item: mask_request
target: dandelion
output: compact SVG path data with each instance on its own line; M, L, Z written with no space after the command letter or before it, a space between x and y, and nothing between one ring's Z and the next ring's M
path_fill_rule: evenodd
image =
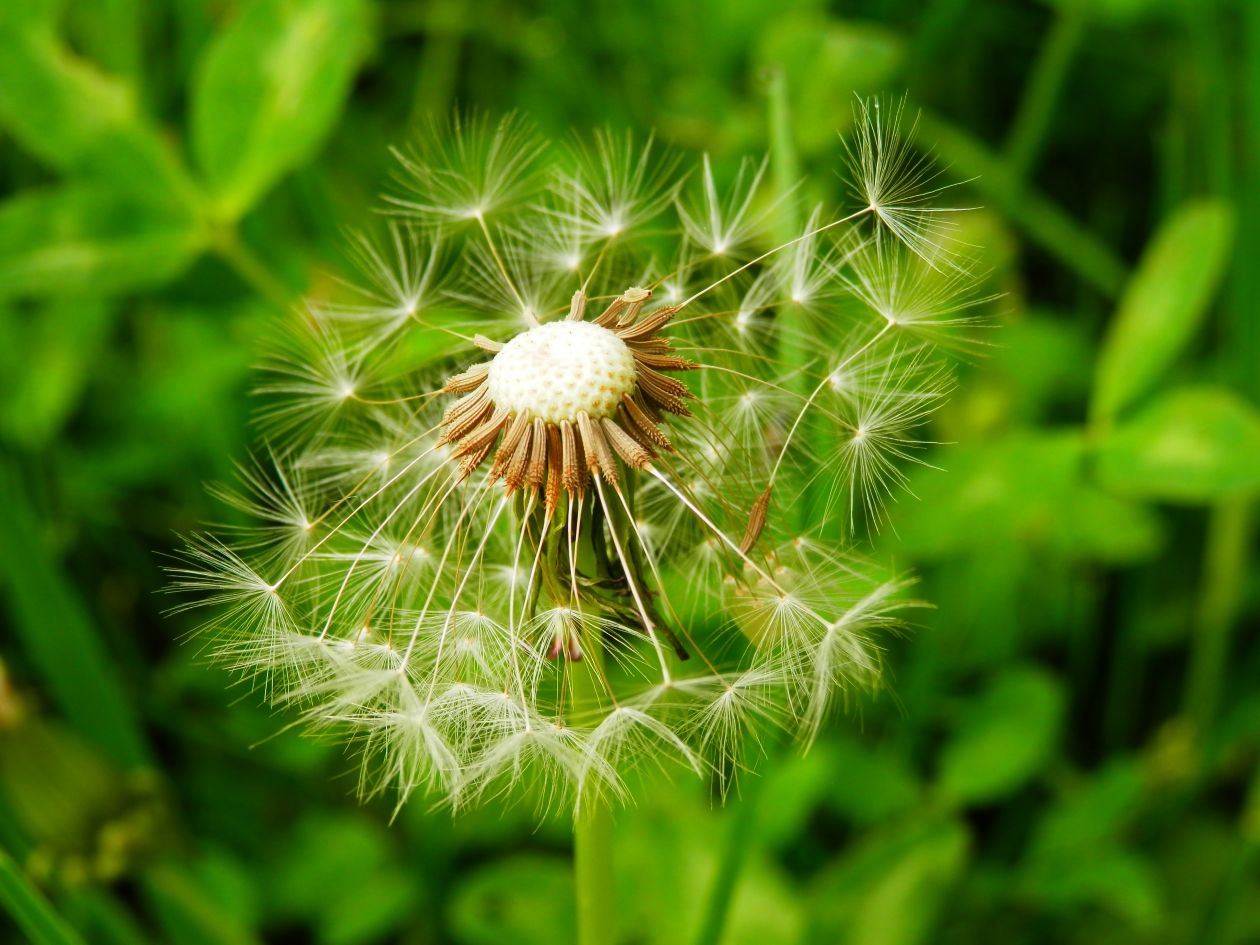
M745 163L724 191L706 157L690 179L654 145L605 133L588 148L556 149L528 135L519 122L453 121L423 147L404 152L386 239L355 243L365 282L354 297L308 304L299 341L270 363L262 420L272 444L267 461L248 466L239 506L258 520L247 532L195 539L176 574L181 586L214 610L206 632L214 653L316 729L351 739L363 752L363 794L390 790L400 804L418 792L456 808L519 795L589 817L629 791L627 773L643 766L730 777L769 730L784 730L808 744L837 705L880 684L883 641L907 605L906 579L856 557L949 384L943 341L975 320L965 271L890 263L896 245L913 261L941 259L939 214L918 202L927 171L898 133L898 118L863 105L852 163L864 195L854 213L814 211L803 234L783 246L760 248L768 197L760 192L765 164ZM781 361L782 312L793 306L802 361Z

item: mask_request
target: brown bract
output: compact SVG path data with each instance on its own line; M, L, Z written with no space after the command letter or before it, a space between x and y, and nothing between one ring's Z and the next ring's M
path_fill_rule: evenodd
M563 493L581 498L594 474L615 485L619 477L617 456L631 468L644 468L661 452L674 450L660 426L665 415L691 416L685 401L693 396L685 384L663 372L692 370L698 365L671 352L669 339L658 334L676 315L680 306L664 306L643 316L642 309L652 292L632 287L614 300L592 323L615 333L632 353L635 369L635 388L623 397L613 417L593 418L581 410L570 420L549 422L525 412L512 412L493 402L487 383L493 360L477 364L447 381L442 391L464 395L449 407L443 419L441 443L454 445L452 458L460 463L461 477L467 477L495 451L490 470L492 478L503 481L509 494L520 488L544 493L547 512L554 511ZM586 299L581 290L575 293L567 319L578 322L584 318ZM504 346L478 335L476 345L497 354Z

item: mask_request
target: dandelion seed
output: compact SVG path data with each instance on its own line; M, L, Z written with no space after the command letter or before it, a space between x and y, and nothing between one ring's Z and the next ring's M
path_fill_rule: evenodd
M481 220L512 203L514 199L526 192L544 145L530 126L512 114L495 123L484 115L455 113L449 122L433 122L419 135L412 146L394 151L402 172L399 177L402 194L388 197L389 203L423 225Z
M784 197L757 206L756 200L768 165L768 158L756 163L747 159L740 163L733 185L723 192L716 185L709 156L702 157L701 188L698 196L678 200L678 215L686 236L704 250L715 256L723 256L742 248L758 235Z
M851 185L864 210L874 215L883 230L932 267L950 268L953 264L952 238L955 228L954 215L966 208L934 206L934 201L954 184L940 182L941 172L935 165L931 155L917 151L913 140L918 126L917 116L907 121L905 100L875 100L858 100L854 105L855 135L845 144L849 157Z

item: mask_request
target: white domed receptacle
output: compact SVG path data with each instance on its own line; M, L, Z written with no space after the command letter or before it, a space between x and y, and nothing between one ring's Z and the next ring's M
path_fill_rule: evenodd
M593 419L612 417L624 397L634 391L636 383L635 361L631 350L614 332L589 322L562 321L546 323L522 333L510 340L491 362L487 380L489 396L498 407L552 424L575 423L582 411Z

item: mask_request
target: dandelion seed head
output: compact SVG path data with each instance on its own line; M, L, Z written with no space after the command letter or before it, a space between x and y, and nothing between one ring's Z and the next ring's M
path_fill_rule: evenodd
M603 132L565 152L519 123L460 115L403 149L383 232L350 240L356 274L305 308L267 367L258 417L269 446L241 469L241 487L220 493L250 522L192 539L173 577L205 616L206 651L307 727L348 739L362 753L361 793L391 792L400 804L419 791L456 809L528 795L544 806L576 811L596 797L626 798L631 770L665 768L704 776L738 767L764 731L779 727L807 743L839 704L880 684L883 641L906 605L900 581L851 553L902 487L927 421L951 385L940 354L974 317L967 269L943 265L944 214L928 213L924 172L885 107L870 106L853 149L865 212L854 218L818 206L794 239L775 246L766 231L780 194L769 194L764 159L717 164L702 156L691 174L652 140Z

